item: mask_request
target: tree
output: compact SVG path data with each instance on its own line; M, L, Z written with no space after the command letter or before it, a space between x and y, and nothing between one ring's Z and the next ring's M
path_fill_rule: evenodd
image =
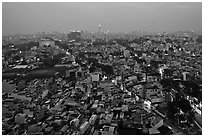
M109 65L100 65L100 66L103 72L104 71L107 75L111 75L114 74L113 67Z
M155 69L158 69L158 65L157 61L153 60L150 61L151 66Z
M176 103L174 102L170 102L167 104L167 108L168 112L167 114L168 118L173 119L174 119L174 115L178 112L178 109L176 107Z
M183 99L181 99L177 102L176 103L181 110L185 113L186 113L192 110L192 108L189 101L185 99L181 98Z
M56 62L50 57L47 58L43 60L43 65L46 67L53 67L54 66Z

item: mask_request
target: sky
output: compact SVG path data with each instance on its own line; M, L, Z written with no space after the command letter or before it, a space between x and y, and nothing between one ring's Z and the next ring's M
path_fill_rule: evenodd
M107 31L115 33L120 32L127 32L144 30L148 32L170 32L182 30L201 31L202 29L202 3L200 2L179 3L173 2L151 2L153 3L147 2L142 3L140 2L106 2L108 3L102 2L85 2L87 3L79 2L74 3L72 2L24 2L3 2L2 7L2 35L19 34L32 34L40 32L51 32L55 31L62 32L68 32L71 30L77 30L98 31L98 27L100 23L102 31Z

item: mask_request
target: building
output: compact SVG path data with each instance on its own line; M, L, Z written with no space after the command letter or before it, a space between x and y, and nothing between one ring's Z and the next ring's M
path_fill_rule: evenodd
M68 41L71 42L79 42L81 39L81 34L82 36L81 31L71 31L68 35Z
M140 85L135 85L133 88L133 92L134 90L135 94L141 96L139 97L143 97L144 96L144 92L143 85L139 84Z
M130 51L128 50L124 50L124 53L123 54L125 58L129 58L130 56Z
M89 118L89 123L92 125L94 125L97 118L97 115L92 115L90 119Z
M39 44L39 48L44 48L51 47L55 46L55 41L53 40L44 39L40 41Z
M147 98L151 98L149 97L156 95L160 95L161 93L161 89L160 89L156 86L152 87L146 88L146 93L145 94Z
M188 72L183 72L182 75L183 75L183 79L184 81L188 81L191 80L190 73Z
M158 78L155 76L147 76L147 82L154 82L158 81Z
M42 39L39 43L39 45L37 51L38 53L41 57L43 59L50 57L54 54L55 54L59 51L55 49L58 47L55 45L55 41L51 39Z
M71 80L76 80L76 71L78 70L74 69L68 69L70 70L66 70L66 72L65 77L70 79Z
M91 73L90 75L93 83L95 80L96 82L100 80L100 74L98 73Z
M26 114L20 114L20 113L16 115L15 118L15 123L20 124L26 123Z
M87 121L81 125L79 129L80 129L80 134L83 135L87 130L90 126L90 123Z

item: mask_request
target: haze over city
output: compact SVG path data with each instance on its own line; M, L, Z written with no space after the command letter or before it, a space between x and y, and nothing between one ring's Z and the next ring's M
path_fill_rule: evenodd
M3 30L1 55L2 61L2 135L202 135L202 2L186 3L166 3L162 2L146 3L131 2L93 3L47 2L41 3L3 2L2 26Z
M55 31L62 32L67 32L71 30L77 30L98 31L98 25L101 24L103 32L108 30L113 33L122 32L127 32L144 30L148 32L161 32L165 31L170 32L182 30L183 31L201 31L202 27L202 2L192 3L156 3L158 2L150 3L141 3L137 2L131 3L120 3L122 2L113 3L107 2L109 3L81 3L67 3L50 3L52 2L41 3L35 2L37 3L8 3L4 2L2 5L2 35L19 34L31 34L41 32L51 32Z

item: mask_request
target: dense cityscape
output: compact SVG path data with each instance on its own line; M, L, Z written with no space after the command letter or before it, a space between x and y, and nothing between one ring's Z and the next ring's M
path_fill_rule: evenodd
M162 33L148 34L143 31L131 33L125 33L115 34L108 31L103 32L99 24L97 32L79 31L71 31L67 33L61 33L57 32L49 33L42 33L26 35L21 34L8 36L3 36L2 55L2 134L5 135L202 135L202 65L202 35L198 35L191 31L181 31L173 33Z

